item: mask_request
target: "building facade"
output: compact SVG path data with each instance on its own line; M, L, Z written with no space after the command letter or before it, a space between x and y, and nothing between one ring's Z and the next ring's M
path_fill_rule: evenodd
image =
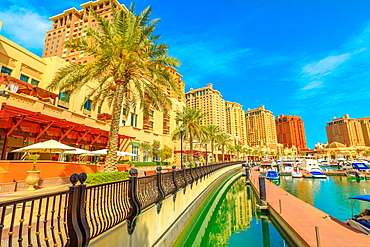
M91 28L99 32L100 28L89 12L91 8L106 19L112 19L111 7L111 2L107 0L98 0L96 1L90 1L80 5L82 9L78 10L74 7L66 10L62 13L54 16L49 19L53 22L51 30L46 31L46 35L42 57L50 57L57 56L71 63L84 63L88 62L92 59L89 55L82 52L69 49L65 47L65 42L74 38L86 38L86 33L84 32L84 28ZM115 0L112 3L118 8L127 9L124 5Z
M344 117L338 118L334 118L333 121L327 123L326 128L327 137L329 143L335 142L344 143L347 147L356 146L365 146L364 136L363 133L360 121L356 119L351 119L348 114L345 114Z
M236 140L234 144L237 145L246 145L247 143L245 126L245 112L242 108L242 105L239 104L234 102L226 101L225 100L226 112L226 133L233 137Z
M298 151L307 149L306 142L304 127L304 123L299 116L289 115L285 116L281 115L275 118L275 122L276 124L277 142L283 144L285 149L286 147L291 148L294 146L298 149Z
M247 141L248 145L252 147L257 146L269 146L277 143L276 128L274 117L271 111L265 109L264 105L261 105L260 108L253 109L249 109L245 115L246 123L246 131Z
M370 146L370 117L363 117L365 118L360 118L356 120L360 122L360 123L363 135L365 146Z
M204 115L204 119L202 121L201 125L214 125L219 126L220 130L225 133L227 132L226 127L226 115L225 113L226 109L225 105L225 101L219 91L213 89L213 84L207 84L207 87L200 88L195 90L190 88L190 91L185 94L186 102L186 106L189 108L193 108L201 110Z

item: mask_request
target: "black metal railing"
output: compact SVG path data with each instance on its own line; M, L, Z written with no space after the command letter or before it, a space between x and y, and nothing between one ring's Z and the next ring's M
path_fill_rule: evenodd
M159 213L161 208L161 203L166 197L176 194L179 190L196 181L200 182L202 178L217 170L226 166L237 164L242 162L230 162L206 166L176 170L175 165L170 172L162 173L162 168L158 167L155 175L137 177L137 169L130 169L130 179L85 187L86 174L73 174L70 179L72 184L68 191L61 192L0 203L0 246L63 246L72 247L87 246L90 240L122 222L127 221L129 235L133 233L138 217L142 211L156 204ZM80 185L76 185L79 180Z

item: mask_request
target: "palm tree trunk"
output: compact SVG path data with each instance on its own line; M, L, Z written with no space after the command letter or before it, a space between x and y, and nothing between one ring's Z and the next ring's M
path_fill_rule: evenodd
M193 137L191 133L189 135L190 149L190 164L194 163L193 162Z
M224 162L225 161L224 156L224 148L222 148L222 161Z
M116 172L117 157L118 143L118 139L120 120L124 95L124 85L121 83L117 83L117 86L113 104L112 113L112 119L110 131L109 136L106 161L104 169L104 172L109 173Z
M212 153L212 162L215 162L214 155L214 143L215 142L211 141L211 147L212 151L211 149Z

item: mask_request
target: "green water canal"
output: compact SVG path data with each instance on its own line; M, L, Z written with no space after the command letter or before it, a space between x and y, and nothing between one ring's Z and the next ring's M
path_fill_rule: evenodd
M180 235L174 246L179 246L190 247L197 246L204 247L225 246L236 247L240 246L263 247L288 246L289 240L284 240L267 215L262 215L256 208L257 201L249 186L245 185L245 177L238 176L233 182L226 180L215 189L202 204L195 214L192 217Z

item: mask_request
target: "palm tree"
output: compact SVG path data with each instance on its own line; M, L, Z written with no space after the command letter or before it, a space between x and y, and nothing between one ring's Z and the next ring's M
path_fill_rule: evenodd
M242 151L243 147L242 145L235 145L234 148L237 155L237 159L239 160L239 156Z
M148 161L150 148L152 146L148 143L140 143L140 149L143 154L143 161Z
M224 163L224 157L225 147L231 145L232 141L233 141L230 136L224 133L220 133L222 134L217 135L217 146L221 148L222 156L222 160Z
M212 159L213 163L215 161L214 154L215 145L217 142L217 137L221 132L219 126L213 125L208 125L204 127L206 134L208 137L208 139L211 144Z
M184 130L182 134L184 139L188 139L190 148L190 163L194 162L193 161L193 141L196 139L200 139L203 133L204 129L201 125L201 122L203 118L203 115L200 110L198 110L194 108L185 108L184 112L177 111L176 114L175 120L179 122L184 128ZM174 130L172 138L174 140L178 140L181 138L181 134L179 126Z
M87 38L74 38L70 42L66 42L66 46L72 50L85 53L94 58L92 62L80 64L70 64L59 71L48 88L52 90L67 91L71 94L80 91L83 86L87 84L92 88L85 98L85 102L91 99L93 107L101 106L106 99L112 110L112 117L108 145L108 152L104 172L114 172L116 166L117 156L119 125L123 105L138 103L145 115L149 115L150 106L156 110L165 111L171 107L171 101L163 88L168 88L178 94L182 95L174 79L165 66L180 66L180 61L168 55L168 46L157 41L161 36L152 34L160 19L149 20L151 12L150 6L136 16L134 12L134 5L131 5L129 10L120 10L112 5L112 18L107 19L91 10L90 13L99 25L100 31L89 28L84 29Z

